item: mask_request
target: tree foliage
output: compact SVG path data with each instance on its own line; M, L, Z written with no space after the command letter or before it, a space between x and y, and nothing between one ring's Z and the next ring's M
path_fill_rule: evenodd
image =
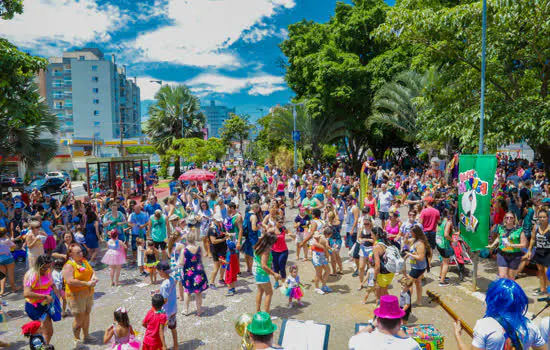
M421 47L423 51L412 59L440 67L439 84L420 100L418 104L422 111L419 115L420 136L423 140L445 142L453 139L463 151L473 152L477 150L479 123L481 52L481 3L476 1L421 1L403 0L389 11L387 21L378 29L377 36L387 40L391 39L401 44L412 43ZM487 0L488 12L486 90L485 108L486 112L485 135L486 150L495 151L498 146L523 139L543 156L546 164L550 164L550 100L548 96L548 87L550 76L550 0L532 1L521 0L513 1Z
M129 146L124 148L128 154L155 154L157 153L155 147L151 146Z
M23 0L0 0L0 18L6 20L12 19L13 18L15 14L21 14L23 11Z
M205 116L200 110L200 103L198 98L192 94L189 88L184 85L163 85L155 95L156 103L150 106L149 111L149 118L146 129L153 145L159 154L167 154L172 148L174 141L182 138L201 137L205 121ZM174 176L176 179L180 174L180 161L176 156Z
M172 149L167 153L169 154L182 157L185 161L192 162L199 166L209 161L219 161L226 153L226 147L223 141L217 138L211 138L207 140L196 138L187 138L183 139L174 140Z
M367 125L372 126L376 124L382 124L390 127L400 133L401 137L405 140L413 143L417 141L419 130L419 126L417 122L418 114L417 99L424 95L431 87L435 82L435 70L431 69L422 74L415 71L405 71L398 74L391 81L386 83L376 92L374 100L374 115L368 120Z
M21 51L14 45L5 39L0 38L0 154L4 156L17 156L30 167L40 162L46 163L55 156L57 149L57 144L52 136L58 131L59 127L57 117L51 114L39 92L34 81L36 75L40 70L45 68L47 62L44 58L35 57ZM16 14L22 13L23 8L21 0L0 0L0 20L9 20Z
M407 48L394 49L392 41L376 38L371 34L384 22L389 7L381 0L355 0L352 4L337 2L334 16L328 22L323 24L306 21L299 22L289 26L289 38L280 45L288 61L286 68L286 79L289 86L296 94L296 100L307 100L307 107L316 123L322 121L330 125L341 121L346 125L345 144L354 166L357 171L369 146L377 151L380 147L374 147L382 139L390 144L396 139L382 134L383 128L368 129L364 122L372 115L372 104L375 90L387 77L387 71L400 70L410 57ZM379 69L385 65L393 68L381 73ZM385 60L378 59L385 55Z
M250 124L248 116L240 116L236 114L231 114L231 117L225 120L220 131L221 138L223 139L226 144L228 144L232 141L238 141L240 144L240 148L241 154L244 154L243 144L245 139L246 141L249 137L250 131L252 129L252 125Z

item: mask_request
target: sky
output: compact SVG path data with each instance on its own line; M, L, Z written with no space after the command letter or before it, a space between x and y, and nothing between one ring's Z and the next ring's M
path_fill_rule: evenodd
M151 104L160 85L150 80L160 80L165 84L187 84L205 105L212 99L218 104L237 108L237 113L249 114L255 120L273 106L289 102L294 95L284 82L284 70L280 63L285 59L278 46L287 36L288 25L306 19L325 23L334 12L336 0L78 0L24 0L24 13L9 21L0 21L0 36L6 38L31 54L47 57L61 56L63 51L83 47L97 47L107 54L115 53L117 64L126 65L128 77L136 77L141 90L142 114L146 115L146 107Z

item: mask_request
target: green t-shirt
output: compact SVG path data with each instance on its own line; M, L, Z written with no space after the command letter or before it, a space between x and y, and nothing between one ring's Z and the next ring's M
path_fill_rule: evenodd
M154 214L150 216L151 224L151 236L153 241L156 242L161 242L165 241L167 237L166 226L166 220L164 216L163 215L158 219L157 220Z
M447 219L444 219L442 223L439 226L437 231L436 240L437 246L442 249L446 249L450 248L450 242L445 236L445 228L448 221Z

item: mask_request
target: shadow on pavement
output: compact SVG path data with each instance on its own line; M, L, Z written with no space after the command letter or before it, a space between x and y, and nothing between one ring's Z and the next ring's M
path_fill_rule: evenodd
M193 339L191 340L187 340L182 343L180 341L179 345L180 349L187 350L192 350L197 349L203 345L205 344L200 340L198 339Z

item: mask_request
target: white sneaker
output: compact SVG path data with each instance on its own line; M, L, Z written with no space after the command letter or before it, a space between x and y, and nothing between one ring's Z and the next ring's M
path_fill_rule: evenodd
M325 292L318 288L316 288L315 291L317 294L324 295L325 293Z
M293 303L291 302L289 303L288 304L288 308L293 308Z

